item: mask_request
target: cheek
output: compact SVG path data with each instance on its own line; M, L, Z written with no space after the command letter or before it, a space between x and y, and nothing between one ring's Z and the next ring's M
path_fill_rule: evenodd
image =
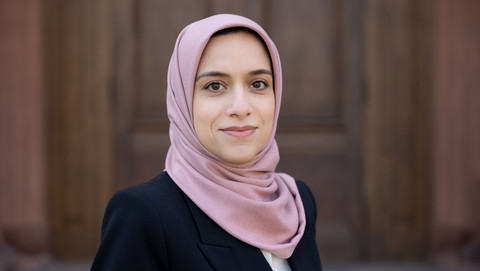
M199 98L194 100L193 105L193 114L194 126L195 130L199 136L209 130L210 130L215 118L217 109L215 108L215 104L207 101L204 99Z
M273 95L272 95L270 99L268 99L265 103L263 107L262 105L263 112L262 114L265 122L267 122L270 126L270 128L272 128L274 120L275 112L275 99Z

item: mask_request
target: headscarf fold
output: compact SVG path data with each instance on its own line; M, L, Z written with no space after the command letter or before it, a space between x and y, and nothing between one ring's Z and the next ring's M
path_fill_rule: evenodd
M240 240L253 246L270 252L283 259L289 258L303 235L305 227L305 213L295 180L287 174L274 172L279 160L279 151L274 138L280 109L282 86L281 64L278 52L273 42L259 25L249 19L236 15L220 14L192 23L182 30L177 39L168 70L167 109L170 125L169 133L171 144L166 159L165 169L179 187L203 212L228 233ZM212 35L218 31L232 27L246 27L258 33L268 48L273 68L275 92L275 117L272 132L266 146L249 162L239 165L232 165L210 153L200 142L194 130L192 103L196 72L204 49Z

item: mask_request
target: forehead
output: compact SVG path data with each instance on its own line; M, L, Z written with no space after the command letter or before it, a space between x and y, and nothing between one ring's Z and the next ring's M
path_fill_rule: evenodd
M233 66L250 65L265 66L261 68L269 69L271 65L269 55L266 46L260 38L253 34L246 31L240 31L219 35L214 35L207 44L202 54L197 72L206 68L206 66Z

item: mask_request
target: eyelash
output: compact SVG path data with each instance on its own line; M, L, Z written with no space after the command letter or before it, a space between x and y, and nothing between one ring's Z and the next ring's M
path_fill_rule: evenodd
M266 89L270 86L269 85L266 81L262 80L254 80L256 81L252 82L253 83L249 85L251 86L256 83L260 83L263 84L263 87L257 88L254 89L262 90Z
M211 82L207 84L204 88L210 91L214 92L218 92L224 89L225 89L225 88L222 83L218 82ZM219 85L221 89L216 90L212 89L212 85Z
M219 92L224 89L225 89L225 87L222 83L218 82L210 82L203 88L213 92ZM249 85L251 86L254 84L258 83L263 84L263 86L259 88L253 88L256 90L262 90L266 89L270 86L266 81L262 80L255 80ZM213 85L217 85L221 87L220 88L216 90L211 88Z

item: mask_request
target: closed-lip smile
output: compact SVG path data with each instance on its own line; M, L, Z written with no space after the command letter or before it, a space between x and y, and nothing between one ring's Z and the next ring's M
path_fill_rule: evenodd
M244 126L231 126L220 130L227 134L234 137L242 138L247 137L254 133L256 129L256 127L248 125Z

